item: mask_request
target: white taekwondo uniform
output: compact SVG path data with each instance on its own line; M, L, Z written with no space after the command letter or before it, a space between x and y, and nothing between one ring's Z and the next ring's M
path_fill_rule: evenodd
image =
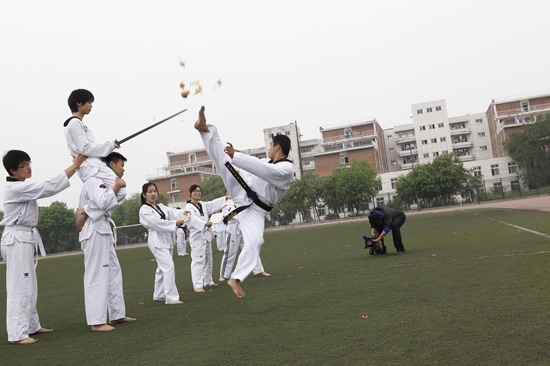
M289 188L294 176L294 169L292 163L287 160L279 161L274 164L265 159L260 159L243 154L239 152L235 152L233 159L224 153L225 144L221 140L215 126L208 124L209 132L200 132L206 150L213 162L225 185L237 207L250 205L253 201L231 173L224 165L228 161L238 169L242 178L255 193L262 202L270 206L275 205ZM263 236L265 224L265 217L269 213L253 203L251 206L237 214L244 242L243 248L239 256L237 266L230 278L244 281L258 263L261 247L264 241Z
M209 221L210 214L222 209L225 204L225 197L221 197L207 202L199 201L199 208L189 201L183 210L191 212L190 219L187 223L190 232L190 236L189 240L191 248L191 272L194 289L202 288L213 285L212 272L213 265L212 260L212 248L211 244L212 236L212 230L204 225Z
M98 325L107 323L107 312L110 320L117 320L125 317L125 306L123 294L122 271L115 250L116 239L110 224L114 224L110 217L111 213L123 204L125 197L115 196L114 191L106 186L104 182L96 177L90 177L86 181L82 189L80 197L80 207L84 207L88 217L79 235L79 239L84 255L85 270L84 275L84 288L86 316L88 325Z
M5 226L1 241L1 253L6 265L6 284L7 296L6 317L8 341L15 342L28 338L33 333L41 329L36 306L37 302L37 279L33 259L35 252L45 256L44 248L38 232L35 227L38 222L38 206L37 199L53 196L70 186L66 173L62 172L56 176L42 182L18 181L8 178L5 189L3 203L4 217L0 225Z
M180 226L176 231L177 249L178 256L184 256L188 255L187 250L187 241L186 234L184 228L185 225Z
M74 159L79 153L88 157L76 171L83 183L90 177L94 176L102 180L105 185L109 188L114 187L116 177L113 172L101 158L110 154L115 149L114 141L106 141L102 143L96 143L95 138L91 130L77 117L73 117L66 121L64 132L70 154ZM123 199L126 194L126 188L122 187L118 192L119 199Z
M140 223L148 230L148 246L155 258L157 263L157 268L155 274L155 279L153 299L157 301L165 301L166 304L179 300L179 293L176 286L175 275L175 268L173 260L174 232L178 227L176 225L176 218L183 215L183 210L171 208L161 204L157 204L163 215L148 204L144 204L140 209L139 214Z

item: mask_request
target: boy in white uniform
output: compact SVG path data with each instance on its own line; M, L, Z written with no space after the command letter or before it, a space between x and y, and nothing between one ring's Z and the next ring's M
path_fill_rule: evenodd
M290 187L294 174L293 164L287 159L290 148L290 139L284 135L273 136L267 156L272 160L263 159L261 160L235 151L230 142L225 146L218 135L217 130L213 125L207 125L203 106L199 113L199 118L194 127L200 132L206 150L214 164L237 207L239 218L240 228L243 235L244 244L235 270L227 282L237 297L242 299L246 294L239 285L253 270L258 262L261 247L264 241L263 236L266 216L273 205L280 201L284 194ZM247 192L225 165L227 163L234 164L236 168L240 168L240 175L251 191ZM238 212L241 207L246 209ZM255 194L256 198L250 197Z
M107 324L107 312L111 324L135 321L137 319L128 317L125 313L121 268L114 247L116 241L110 224L115 224L110 217L111 213L123 204L125 197L120 198L120 190L127 185L121 178L124 172L124 163L127 159L118 153L112 153L105 157L113 171L115 185L111 190L102 180L96 177L89 177L83 186L80 198L80 207L83 207L88 217L79 235L79 239L84 255L85 270L84 275L84 283L85 305L87 324L91 326L91 331L110 331L116 329Z
M30 157L27 153L17 150L9 150L3 158L3 163L8 173L3 205L4 217L0 225L5 226L1 241L1 252L6 264L6 282L7 298L6 317L8 340L14 344L29 344L39 340L29 337L34 334L48 333L54 330L41 327L36 307L37 303L37 281L35 269L38 262L33 263L34 253L45 256L44 248L38 232L35 227L38 222L38 208L37 199L50 197L69 187L69 178L73 176L77 168L85 161L86 157L79 155L75 158L72 165L63 172L52 178L41 182L30 182L26 180L32 176Z

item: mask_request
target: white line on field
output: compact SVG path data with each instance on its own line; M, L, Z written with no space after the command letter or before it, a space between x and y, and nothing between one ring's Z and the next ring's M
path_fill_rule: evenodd
M506 222L499 220L493 218L487 217L489 219L496 222L506 225L525 231L544 237L550 239L550 235L533 230L523 227ZM474 212L473 214L475 215L479 215L478 214Z

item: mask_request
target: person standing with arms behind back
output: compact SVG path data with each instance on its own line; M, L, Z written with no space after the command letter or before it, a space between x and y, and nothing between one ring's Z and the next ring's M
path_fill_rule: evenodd
M31 161L30 157L26 152L18 150L10 150L3 156L3 164L8 174L3 200L4 217L0 225L4 226L1 242L1 253L6 265L6 284L7 296L6 317L8 340L13 344L29 344L39 341L29 335L48 333L54 330L41 327L37 310L37 285L36 268L37 262L33 263L34 254L45 256L44 248L39 234L36 228L38 221L38 199L52 196L69 187L69 178L73 176L77 168L86 160L85 156L79 155L75 158L72 165L63 172L52 178L41 182L31 182L26 180L32 176Z

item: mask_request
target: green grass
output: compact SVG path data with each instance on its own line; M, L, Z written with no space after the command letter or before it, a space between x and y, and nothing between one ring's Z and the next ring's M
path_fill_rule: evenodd
M544 365L550 358L549 266L550 240L497 222L493 218L547 233L550 214L500 210L471 210L409 216L402 230L407 254L395 256L391 239L386 241L390 250L387 255L371 256L363 248L362 235L368 232L366 221L266 232L262 256L266 270L274 275L270 278L249 277L242 285L248 296L239 301L225 284L204 294L193 294L190 279L190 257L175 257L178 287L185 305L173 307L151 302L155 264L147 247L117 251L123 270L127 314L138 318L137 322L118 326L110 333L91 333L85 322L83 295L83 256L79 255L41 260L38 267L39 287L38 309L43 326L56 328L55 333L37 336L41 341L31 346L11 346L7 341L4 322L0 323L0 365L25 365L43 363L50 365L97 364L162 365L423 365L434 364L457 365ZM5 290L0 295L0 314L5 314ZM214 272L217 278L221 253L215 253ZM5 282L5 269L0 266L0 282Z

